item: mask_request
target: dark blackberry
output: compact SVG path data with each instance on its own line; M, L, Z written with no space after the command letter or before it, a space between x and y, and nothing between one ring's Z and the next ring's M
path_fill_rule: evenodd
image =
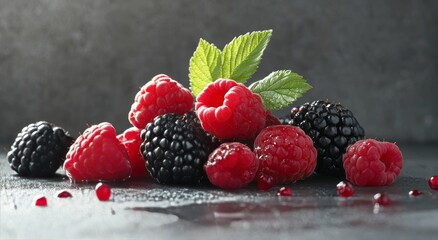
M142 143L140 148L143 156L146 161L146 166L151 175L158 183L165 184L199 184L207 178L204 170L204 164L208 159L209 154L215 149L218 143L213 143L211 136L206 133L202 128L198 118L194 112L190 112L183 115L171 113L158 116L150 123L146 127L141 133Z
M290 120L291 120L290 116L287 116L279 118L281 125L285 125L289 124Z
M346 175L343 166L342 157L346 150L347 146L356 142L364 138L364 130L353 115L351 111L341 105L320 100L310 103L306 103L298 108L293 108L291 112L291 119L290 124L298 126L302 129L311 137L318 152L316 172L342 177Z
M22 129L22 131L18 134L7 155L8 161L12 169L22 176L37 177L49 177L54 175L54 174L64 161L68 150L74 139L67 134L65 130L59 127L55 127L51 124L44 121L34 123L30 124Z

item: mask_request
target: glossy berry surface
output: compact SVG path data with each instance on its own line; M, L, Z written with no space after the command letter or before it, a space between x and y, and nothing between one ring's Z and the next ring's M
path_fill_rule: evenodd
M131 127L124 131L123 133L118 135L117 137L121 143L125 146L128 154L131 167L132 170L131 177L138 177L147 176L148 172L146 168L146 164L140 150L140 146L142 142L140 134L141 134L141 130L135 127Z
M117 139L114 127L109 123L104 122L97 125L94 125L85 130L83 134L77 138L73 145L70 148L64 163L64 169L68 177L73 181L123 180L129 178L131 173L131 168L128 154L123 144Z
M281 187L277 192L277 194L275 195L280 196L292 196L292 192L291 188L287 187Z
M111 188L106 184L102 183L98 183L95 187L95 191L97 198L101 201L108 201L110 199L111 195Z
M391 204L391 200L387 194L383 193L378 193L373 196L373 204L381 206L386 206Z
M42 196L43 197L38 197L35 201L35 206L43 207L47 206L47 201L46 197Z
M297 108L291 109L291 119L290 124L301 128L311 137L318 152L318 160L316 172L320 174L326 174L341 177L345 177L345 172L343 166L342 156L345 152L348 146L359 140L364 138L364 130L359 123L350 110L338 103L334 103L319 100L310 103L306 103Z
M410 191L409 192L409 196L416 197L422 195L424 195L422 194L424 193L419 190L415 189Z
M172 113L183 114L189 111L191 111L194 103L194 99L190 91L182 86L182 85L168 76L163 74L159 74L152 78L152 80L145 84L136 95L129 114L129 120L131 124L139 129L144 129L148 123L152 121L157 116L167 113Z
M428 181L429 186L431 189L438 190L438 175L434 176L432 176Z
M72 196L73 195L69 192L65 190L60 192L57 194L58 199L59 198L71 198Z
M252 92L244 85L228 79L219 79L214 82L209 84L197 97L195 106L196 112L200 120L202 127L208 132L220 139L237 139L242 140L255 138L265 125L267 113L263 106L260 96Z
M373 139L364 139L366 140L361 140L350 146L348 148L343 158L344 162L344 166L346 173L346 178L355 185L360 186L384 186L392 184L400 174L403 166L403 157L401 151L395 144L387 142L380 142Z
M269 126L262 130L255 140L254 147L254 151L260 162L257 177L259 189L267 190L277 184L286 184L307 178L313 173L316 166L316 150L311 139L298 127L286 125Z
M242 143L234 142L230 143L224 143L222 144L210 154L204 168L210 182L214 185L224 189L235 189L243 187L252 181L254 178L258 169L259 163L251 149Z
M353 187L350 183L345 181L340 181L336 186L338 195L342 197L351 197L354 193L355 192Z
M18 134L7 155L7 158L11 168L21 176L38 177L40 178L53 176L57 170L63 163L69 147L73 142L74 140L65 130L50 123L43 121L30 124L22 129L20 133Z

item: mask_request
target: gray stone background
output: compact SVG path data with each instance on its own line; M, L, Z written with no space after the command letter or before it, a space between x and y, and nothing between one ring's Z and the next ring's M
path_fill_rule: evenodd
M1 125L0 144L10 145L18 132L27 124L40 120L47 120L68 129L75 137L89 125L105 121L112 122L120 133L130 125L126 117L137 90L157 73L165 73L188 87L188 61L201 37L221 48L235 36L254 30L273 29L273 36L258 71L251 81L263 78L273 70L290 69L304 76L314 88L293 106L318 99L327 99L341 103L351 109L365 129L368 137L407 143L436 143L438 139L438 108L436 92L438 88L438 1L358 1L288 1L284 0L260 1L225 1L163 0L159 1L63 0L0 0L0 119ZM289 112L289 108L276 113L280 116Z

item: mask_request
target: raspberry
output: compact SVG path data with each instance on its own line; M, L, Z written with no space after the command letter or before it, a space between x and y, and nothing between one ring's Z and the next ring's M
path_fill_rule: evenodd
M392 184L400 173L402 168L403 160L402 154L399 148L395 144L387 142L381 142L371 139L364 139L366 140L361 140L352 145L347 148L347 152L343 155L344 166L346 173L346 178L352 183L359 186L380 186Z
M133 126L142 129L157 116L167 113L172 113L183 114L192 110L194 98L188 89L185 88L179 83L164 74L160 74L155 76L152 80L145 84L137 94L136 94L134 102L129 113L129 120Z
M255 153L260 162L260 164L257 176L259 188L265 190L276 184L286 184L309 177L315 169L316 165L316 159L317 155L316 150L310 137L305 134L304 131L297 127L285 125L269 126L261 131L257 137L254 144Z
M141 134L141 130L135 127L132 127L126 130L125 130L123 134L119 134L117 137L119 140L125 147L129 156L130 165L132 170L131 177L140 177L149 175L146 169L146 164L140 150L140 146L142 142L140 134Z
M290 124L301 128L311 137L318 152L316 172L341 177L345 177L345 171L343 168L342 156L345 152L348 145L355 143L356 141L364 138L364 131L350 110L341 105L319 100L311 103L306 103L297 108L291 110L291 119Z
M251 149L242 143L236 142L224 143L222 144L210 154L208 160L205 165L204 168L211 183L216 186L226 189L236 189L245 186L253 180L257 172L259 163Z
M130 178L131 170L128 154L122 143L117 139L114 127L109 123L104 122L97 125L94 125L85 130L83 134L74 142L67 154L67 158L64 164L64 168L69 178L73 181L87 181L110 180L117 180Z
M54 175L57 170L65 160L65 156L68 150L69 146L73 143L74 139L63 129L59 127L55 127L51 124L44 121L30 124L22 129L22 131L18 134L7 155L8 161L12 169L22 176L39 177L49 177Z
M267 117L266 115L266 120L265 127L277 125L282 125L281 120L272 114L270 113L268 113Z
M141 150L143 157L146 161L146 166L153 179L159 183L164 184L183 184L188 185L201 183L207 177L203 168L209 154L216 148L211 138L202 128L196 115L193 111L182 115L170 113L156 117L153 122L149 123L146 127L145 131L142 131L141 137L143 142L141 145Z
M265 125L267 111L263 108L261 97L253 93L244 85L231 80L224 79L220 79L210 84L197 96L196 112L204 129L220 139L237 139L241 140L250 139L254 139L258 133L262 130Z

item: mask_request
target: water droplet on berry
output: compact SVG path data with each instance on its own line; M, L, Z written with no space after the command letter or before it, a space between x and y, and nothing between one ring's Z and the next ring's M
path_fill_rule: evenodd
M283 187L279 189L277 193L277 196L291 196L292 194L292 190L288 187Z
M413 197L419 196L423 194L422 192L416 189L409 191L409 195Z
M349 197L353 195L354 193L354 189L352 185L348 182L344 181L340 181L336 186L338 195L342 197Z
M43 207L47 206L47 201L46 197L42 196L43 197L38 197L35 201L35 206L38 206Z
M438 190L438 175L434 175L436 176L432 176L429 180L428 183L431 189Z
M72 196L73 195L69 192L65 190L60 192L57 194L58 199L59 198L71 198Z
M386 206L390 204L391 202L390 198L387 195L383 193L378 193L374 195L373 199L373 203L376 205L382 206Z
M96 195L99 200L102 201L108 201L110 199L111 195L111 188L107 185L103 183L98 183L95 188Z

